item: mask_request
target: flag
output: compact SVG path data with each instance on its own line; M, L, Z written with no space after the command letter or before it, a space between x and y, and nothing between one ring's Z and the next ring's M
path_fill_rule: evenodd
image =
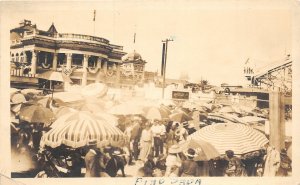
M163 43L162 54L162 58L161 71L161 75L162 77L164 73L165 63L165 43Z
M134 42L135 44L136 37L136 33L134 33Z
M94 10L94 14L93 21L95 21L96 15L96 10Z

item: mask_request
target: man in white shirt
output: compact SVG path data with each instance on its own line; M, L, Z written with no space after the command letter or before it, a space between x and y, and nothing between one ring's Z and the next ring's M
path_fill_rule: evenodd
M157 157L160 155L158 154L163 154L163 137L165 136L166 132L165 124L164 126L159 120L155 119L152 127L151 128L152 134L153 132L154 143L155 157Z

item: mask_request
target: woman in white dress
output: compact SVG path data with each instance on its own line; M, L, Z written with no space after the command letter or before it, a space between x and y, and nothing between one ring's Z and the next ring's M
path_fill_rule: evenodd
M140 140L140 145L141 151L140 149L139 159L144 162L145 162L147 158L151 151L153 139L152 132L150 128L152 128L151 127L150 123L146 123L146 127L143 129Z
M178 170L181 165L182 162L179 156L179 154L181 151L180 147L178 145L174 145L170 147L168 151L169 153L166 159L166 170L165 177L177 177L178 175Z

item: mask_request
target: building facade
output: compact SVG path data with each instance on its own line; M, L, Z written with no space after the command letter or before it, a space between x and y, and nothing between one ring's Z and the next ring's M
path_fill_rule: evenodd
M110 43L109 40L99 37L79 34L67 33L58 33L53 23L47 31L39 30L36 25L33 25L30 20L25 20L20 23L19 27L15 28L10 31L10 36L11 44L10 48L11 66L11 83L28 83L35 84L39 83L38 75L49 70L58 71L62 72L69 76L75 84L79 84L84 86L90 83L99 82L103 82L109 85L117 85L120 83L121 71L122 57L126 54L123 50L123 46L115 45Z
M141 55L135 51L132 52L127 55L126 55L121 66L121 82L123 86L130 85L128 86L135 85L140 85L144 84L145 72L145 67L146 61L142 59Z

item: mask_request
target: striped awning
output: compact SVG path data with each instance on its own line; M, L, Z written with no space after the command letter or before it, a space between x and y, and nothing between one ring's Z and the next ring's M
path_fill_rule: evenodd
M262 147L269 142L265 135L249 126L243 124L235 123L219 123L217 124L210 125L203 128L189 136L190 137L196 139L201 139L213 145L217 149L220 154L225 154L225 151L230 150L234 151L234 153L239 155L258 150Z
M77 111L61 117L54 122L51 130L44 135L41 140L41 145L42 147L46 145L54 148L59 146L63 144L73 148L77 148L85 146L88 142L88 141L96 139L98 142L98 147L108 146L106 145L120 146L124 144L124 135L122 131L110 124L104 119L89 112L85 111Z

